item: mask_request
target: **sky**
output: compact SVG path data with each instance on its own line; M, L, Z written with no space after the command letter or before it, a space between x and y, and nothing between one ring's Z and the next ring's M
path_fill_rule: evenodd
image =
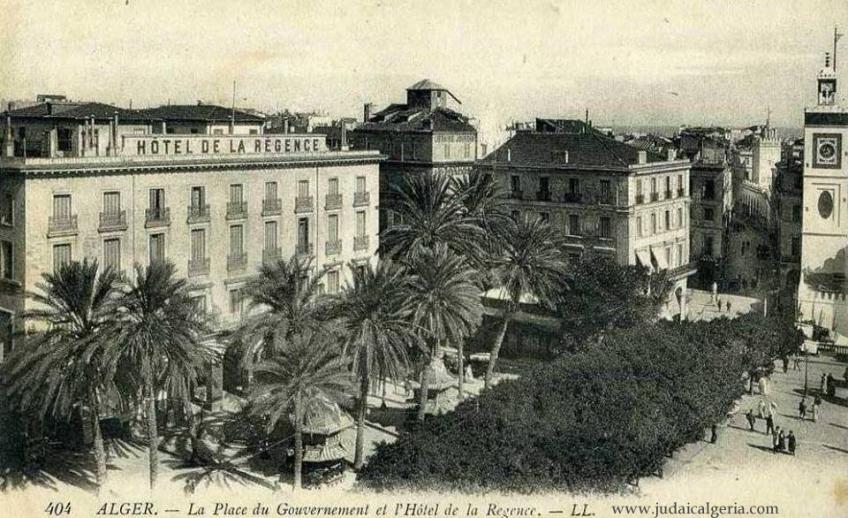
M693 1L569 1L429 0L423 1L217 0L0 0L0 99L31 99L38 93L60 93L77 100L94 100L135 107L172 103L212 102L230 106L234 80L237 106L269 110L323 111L335 116L361 116L364 101L380 107L405 100L405 88L424 77L441 83L462 101L460 111L476 119L484 132L536 116L582 118L587 108L595 125L652 125L713 124L741 126L764 122L770 109L772 125L801 127L804 107L815 104L815 74L823 65L823 52L831 50L834 24L848 32L848 4L845 0ZM848 86L848 36L840 42L842 91Z

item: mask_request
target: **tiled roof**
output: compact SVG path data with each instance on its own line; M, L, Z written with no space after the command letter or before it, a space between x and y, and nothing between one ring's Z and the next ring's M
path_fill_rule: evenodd
M136 120L141 119L135 111L127 110L119 107L97 102L69 103L59 102L61 103L42 103L12 111L3 113L3 117L8 115L14 118L29 118L27 117L58 119L76 119L81 120L93 117L100 120L111 118L117 113L120 120Z
M167 105L154 108L145 109L136 111L139 115L147 119L177 120L192 121L221 122L229 122L233 116L233 112L232 108L206 104L200 104L198 105ZM259 123L264 121L263 117L235 109L234 116L236 122L254 122Z
M468 122L468 118L458 112L445 108L437 108L432 111L422 107L409 108L404 104L393 104L373 116L358 128L362 130L389 131L425 131L476 132L475 128Z
M439 84L432 81L428 79L424 79L417 82L408 88L406 90L448 90Z
M481 161L484 164L508 164L518 166L548 166L561 167L565 166L610 167L620 168L637 164L640 150L606 136L580 121L573 121L569 126L573 129L582 127L582 131L538 132L521 131L517 133L508 141ZM646 156L648 163L665 161L666 157L647 151ZM565 158L567 152L567 163Z

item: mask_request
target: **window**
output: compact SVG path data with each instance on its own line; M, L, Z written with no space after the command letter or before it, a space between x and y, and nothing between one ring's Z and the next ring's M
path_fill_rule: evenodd
M580 192L580 190L579 179L575 178L570 178L569 181L569 193L574 194L576 194Z
M192 209L200 209L204 207L205 203L205 188L202 186L195 186L191 188L190 201Z
M205 229L193 229L191 232L191 259L193 262L204 261L206 257L206 242Z
M229 291L230 299L229 309L231 314L235 314L241 316L243 312L244 304L244 298L243 293L241 288L234 288Z
M671 195L671 189L672 191L671 184L671 178L672 177L668 176L665 179L665 186L666 194L669 198Z
M642 218L641 216L637 216L636 221L636 227L637 237L643 237L643 223Z
M332 294L338 293L339 289L339 270L332 270L327 273L327 288L329 293Z
M471 144L467 142L465 144L464 142L463 153L463 158L470 158L471 152L470 154Z
M300 218L298 221L298 247L302 249L307 247L310 241L309 238L309 222L308 218Z
M13 269L13 250L12 243L8 241L2 241L0 244L0 255L3 255L0 259L0 277L7 279L12 279L14 274Z
M244 229L242 225L231 225L230 228L230 256L237 256L242 254L244 242L243 237L243 231Z
M71 195L67 194L61 195L53 195L53 217L58 220L69 220L71 217Z
M273 251L277 249L278 245L278 228L277 221L265 221L264 249L268 251Z
M612 236L611 219L608 217L600 217L600 223L599 227L600 237L605 238L611 238Z
M278 197L278 185L276 181L265 182L265 200L276 200Z
M684 256L684 249L683 244L678 244L677 247L677 257L678 261L677 265L679 266L685 264L687 261L685 257Z
M671 212L667 209L664 214L665 220L665 227L663 227L667 230L671 229Z
M72 151L73 147L73 130L69 128L58 128L57 133L57 146L58 151L67 152Z
M53 246L53 262L54 272L58 272L61 267L71 262L72 258L71 244L59 244Z
M682 175L678 175L678 180L677 184L680 196L683 196L685 187L683 181L683 175L681 174Z
M103 196L103 213L112 215L119 214L121 209L121 199L119 191L111 191L109 192L105 192Z
M9 194L5 194L2 199L2 208L0 208L0 224L9 225L9 226L13 225L14 209L14 198Z
M328 181L328 195L335 196L339 194L339 185L338 178L330 178Z
M540 177L539 180L539 189L540 193L545 194L549 193L549 177Z
M518 175L512 175L511 178L511 191L514 192L520 192L521 190L520 176Z
M801 222L802 217L801 214L802 214L800 205L796 205L792 207L792 221L795 222Z
M339 218L337 214L332 214L328 216L328 241L334 243L338 241ZM358 218L358 213L357 214L357 220Z
M445 158L451 158L451 154L450 145L449 143L445 143L444 146L444 154Z
M791 237L791 253L792 257L799 257L801 254L801 237Z
M602 203L610 203L612 199L611 184L610 180L600 180L599 184L600 190L600 199Z
M704 208L704 220L712 222L714 219L714 212L712 208Z
M239 203L243 201L243 184L231 184L230 187L230 203Z
M643 183L641 179L638 179L636 183L636 191L637 195L642 195L643 193Z
M657 179L655 178L651 178L651 194L653 194L657 193Z
M366 183L366 177L364 176L360 176L356 177L356 192L358 193L362 193L366 192L367 188ZM336 190L337 194L338 190Z
M547 212L540 212L539 215L540 219L545 222L548 223L549 223L550 219L550 214Z
M207 304L206 299L207 299L206 295L196 295L191 297L192 304L193 302L195 307L199 312L204 313L207 311Z
M362 237L366 235L366 211L357 211L356 216L356 237Z
M161 233L149 235L149 259L150 263L165 260L165 235Z
M151 211L157 214L161 214L165 207L164 189L149 189L149 207Z
M513 220L518 221L520 217L520 211L516 210L515 210L511 212L511 216Z
M705 236L704 240L704 244L703 255L710 256L710 258L713 254L713 247L714 241L712 236Z
M713 200L715 197L715 180L706 180L704 187L704 199L709 200Z
M103 263L104 268L111 268L112 270L117 272L121 270L121 246L120 239L116 238L113 238L104 240Z
M297 196L301 198L309 197L309 180L302 180L298 182L298 189Z
M677 224L678 228L682 228L684 227L683 214L683 209L678 207L677 212Z
M670 267L673 265L672 258L672 248L673 247L669 246L665 248L665 261L667 266Z
M657 225L657 218L656 213L652 213L651 216L651 232L652 234L656 234L658 230Z
M569 217L569 226L568 230L569 234L577 236L581 235L580 220L580 216L572 213Z

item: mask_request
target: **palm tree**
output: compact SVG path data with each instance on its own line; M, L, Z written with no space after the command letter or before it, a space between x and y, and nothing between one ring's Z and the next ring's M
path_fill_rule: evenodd
M189 399L191 390L197 383L198 370L206 363L212 360L212 354L201 342L211 334L210 323L205 313L190 297L186 280L175 278L175 267L171 262L154 261L147 268L135 265L135 279L121 298L120 334L116 340L119 345L109 359L112 367L124 362L138 374L136 382L141 385L146 401L146 422L149 453L149 481L151 489L155 486L158 470L158 435L156 415L156 396L158 388L185 401Z
M414 260L423 251L432 248L438 244L445 244L454 252L464 255L473 253L475 246L483 238L480 226L476 224L474 217L466 211L459 195L452 189L451 180L447 175L431 172L405 175L398 185L393 185L388 204L390 209L400 217L401 222L393 225L382 233L380 247L381 256Z
M258 365L257 372L264 374L251 393L251 413L262 418L267 418L267 432L272 431L282 417L287 419L294 429L294 490L301 488L302 469L304 417L309 404L317 399L339 400L352 388L348 362L341 353L334 336L323 331L309 329L286 338L276 332L273 339L278 342L275 348L275 354Z
M414 325L425 332L424 337L429 344L424 351L425 364L421 376L420 404L417 417L420 421L424 419L428 392L427 363L434 358L439 347L444 343L459 344L475 331L480 322L482 314L481 294L479 288L473 281L474 271L465 259L452 252L444 245L439 244L432 250L426 249L421 251L411 266L411 276L408 283L409 298L412 302L410 318Z
M103 364L104 350L112 348L116 322L115 285L121 276L109 268L98 275L98 261L82 261L64 264L56 273L43 273L43 281L37 284L38 292L28 294L39 307L24 313L22 318L42 324L45 329L27 335L24 346L13 352L8 365L10 396L19 398L23 410L34 411L41 420L49 415L57 417L69 417L75 407L88 407L88 415L94 436L93 451L96 466L95 474L98 491L105 482L107 474L105 452L100 426L100 400L102 395L114 390Z
M312 276L311 260L294 254L288 261L280 260L260 267L258 276L246 285L246 294L250 301L248 316L234 334L233 340L241 345L242 364L249 372L253 371L254 366L265 358L273 355L275 345L284 344L286 339L304 331L315 327L321 319L322 306L320 302L319 290L324 271ZM270 339L279 332L283 340L277 341Z
M333 303L331 314L340 321L340 326L344 339L344 351L353 360L353 370L359 385L356 444L354 468L361 469L363 461L365 421L368 395L373 375L377 374L382 378L388 377L396 380L405 378L409 363L409 350L417 345L416 335L410 327L408 317L408 302L404 300L404 288L407 274L404 269L388 261L380 261L376 267L357 268L351 267L353 281Z
M544 306L553 308L556 297L565 286L567 264L563 257L561 241L555 231L541 218L522 217L509 223L498 235L501 250L501 254L491 259L493 280L506 297L506 306L503 312L501 324L492 347L485 377L485 388L490 386L498 356L510 321L518 310L522 296L533 297Z

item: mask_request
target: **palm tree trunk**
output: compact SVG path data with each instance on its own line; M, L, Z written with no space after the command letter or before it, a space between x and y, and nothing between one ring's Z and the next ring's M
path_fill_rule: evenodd
M489 388L491 384L497 359L508 328L509 323L512 317L512 311L507 311L504 315L501 325L490 353L490 357L485 376L484 383L484 388Z
M457 345L458 361L458 400L464 400L464 393L463 389L464 385L464 346L463 341L464 340L460 339Z
M93 447L96 467L95 474L98 495L106 480L107 474L106 457L102 433L100 427L100 420L99 405L96 391L92 391L89 403L91 424L93 431Z
M429 366L429 362L425 363L419 376L419 382L420 386L419 395L419 406L417 416L417 420L423 422L425 418L428 398L428 386L429 380L427 374L427 370Z
M152 367L148 367L145 377L145 385L147 396L147 433L149 452L149 485L151 490L154 489L158 473L158 431L157 426L156 403Z
M295 417L294 448L294 476L293 491L301 490L302 482L303 447L302 428L302 420L300 416L301 410L301 405L300 396L298 395L295 399L295 406L294 413Z
M355 451L354 466L355 471L361 469L364 462L364 445L365 423L367 408L367 402L370 384L368 377L367 367L360 375L360 391L357 418L357 425Z

